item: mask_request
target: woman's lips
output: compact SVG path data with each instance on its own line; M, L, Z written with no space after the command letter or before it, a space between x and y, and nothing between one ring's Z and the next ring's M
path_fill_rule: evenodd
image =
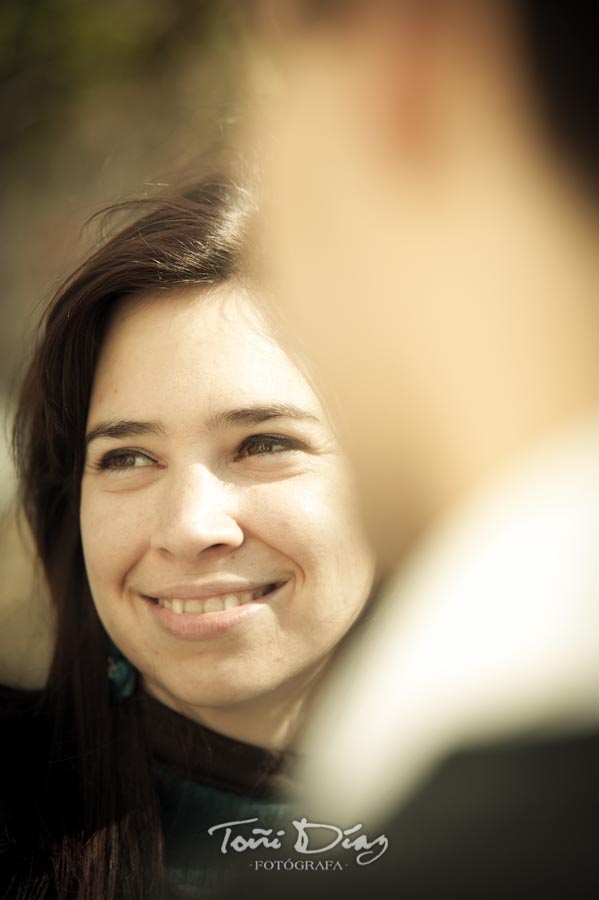
M156 598L142 595L159 626L173 636L190 640L214 637L225 634L262 610L276 597L287 582L279 582L265 585L258 589L236 593L221 594L201 599Z
M187 614L191 613L204 614L222 611L238 607L259 599L275 590L281 583L270 583L253 590L222 593L202 598L183 598L149 597L162 607L171 610L177 614Z

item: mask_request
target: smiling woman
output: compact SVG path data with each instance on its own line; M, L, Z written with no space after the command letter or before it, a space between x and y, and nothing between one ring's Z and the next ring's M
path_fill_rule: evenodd
M308 382L268 333L245 288L231 283L211 289L141 294L120 302L113 312L96 368L88 414L87 454L81 485L81 532L88 579L96 607L108 633L139 670L150 693L186 715L234 737L279 750L293 735L306 698L331 651L359 614L369 588L368 558L352 517L347 515L349 476L319 401Z
M257 817L270 823L289 811L279 796L310 699L336 647L365 609L372 586L373 559L355 510L351 476L318 396L296 363L279 347L259 306L258 288L242 275L247 195L225 180L202 183L174 200L145 201L142 218L120 231L76 272L51 302L23 391L15 432L25 508L52 593L58 624L54 659L46 691L30 698L5 690L11 728L1 761L14 774L4 785L1 804L9 838L3 862L15 896L134 900L177 896L175 884L207 888L222 877L211 857L207 829L221 821Z

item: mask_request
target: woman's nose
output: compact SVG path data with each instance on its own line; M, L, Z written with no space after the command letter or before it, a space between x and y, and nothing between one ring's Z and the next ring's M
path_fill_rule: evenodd
M157 521L151 540L151 546L178 558L193 559L206 550L220 548L236 549L244 541L244 534L237 521L235 496L229 486L203 466L195 465L181 474L169 473L162 484L163 494L158 500Z

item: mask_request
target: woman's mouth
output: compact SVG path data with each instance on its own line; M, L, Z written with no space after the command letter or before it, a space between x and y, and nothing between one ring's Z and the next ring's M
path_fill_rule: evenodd
M195 598L189 599L174 598L170 599L151 597L147 598L162 608L178 614L202 614L220 612L238 607L268 596L280 587L283 582L278 582L264 585L254 590L232 593L220 594L200 599Z
M284 589L288 581L265 584L251 590L221 593L216 595L199 597L175 598L154 597L146 594L141 595L156 625L170 636L189 641L217 638L246 627L252 621L265 614L266 609L279 598L285 595Z

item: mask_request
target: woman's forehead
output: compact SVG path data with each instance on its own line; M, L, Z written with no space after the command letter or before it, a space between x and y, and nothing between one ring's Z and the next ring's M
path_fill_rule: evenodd
M200 328L213 330L215 325L227 322L230 327L244 328L268 336L269 330L264 313L245 286L233 281L215 285L193 285L151 289L123 297L115 306L110 317L104 343L125 339L141 339L151 331L156 322L160 321L163 328L167 327L168 331L187 330L186 321L202 321ZM167 338L167 332L163 330L162 334Z
M175 414L193 410L212 415L217 406L286 404L304 409L312 415L323 417L322 407L309 382L269 331L265 318L244 289L224 284L220 288L146 293L123 300L113 314L99 358L90 405L90 418L96 413L108 412L129 415L135 406Z

